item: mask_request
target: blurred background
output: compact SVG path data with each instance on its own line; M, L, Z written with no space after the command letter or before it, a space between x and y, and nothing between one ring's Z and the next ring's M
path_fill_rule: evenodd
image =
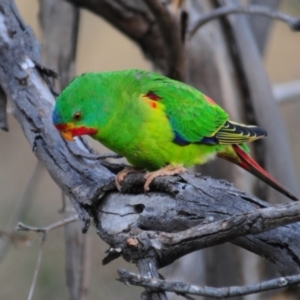
M146 60L138 47L100 18L82 9L81 14L76 70L77 74L89 71L101 71L134 68L151 69L150 63ZM0 216L0 230L5 230L15 208L22 196L37 162L24 136L20 127L12 115L9 115L9 133L0 131L0 199L1 203ZM31 283L38 253L41 236L32 234L26 243L19 242L9 248L7 252L0 253L0 299L26 299ZM269 76L275 90L281 84L298 80L300 83L300 34L292 32L287 25L280 22L275 22L272 28L265 57L265 65ZM90 284L89 299L138 299L141 289L133 287L129 288L114 280L118 277L116 270L121 267L133 270L134 266L127 264L120 259L102 267L102 260L108 247L97 236L95 231L92 227L88 232L93 264L90 268ZM35 292L34 299L68 299L65 279L64 261L65 257L63 229L60 228L49 233L44 248L43 258ZM37 182L30 194L30 199L22 217L21 221L28 225L42 227L59 220L63 217L58 212L62 205L61 192L45 170L41 170L38 174ZM292 101L280 103L280 109L286 123L287 133L290 140L298 178L300 184L300 95ZM37 37L41 40L41 34L38 21L38 0L17 0L17 5L26 23L32 27ZM300 16L300 1L294 0L286 0L279 9L294 16ZM97 144L92 144L99 149Z

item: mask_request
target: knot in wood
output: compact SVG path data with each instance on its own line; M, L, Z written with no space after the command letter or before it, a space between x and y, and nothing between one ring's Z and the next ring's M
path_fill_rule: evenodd
M138 247L139 243L139 241L135 238L128 238L126 241L129 247L136 247L134 248Z

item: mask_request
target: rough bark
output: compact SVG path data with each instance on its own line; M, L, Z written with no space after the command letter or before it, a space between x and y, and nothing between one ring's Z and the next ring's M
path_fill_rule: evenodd
M59 92L75 77L75 66L79 20L79 8L68 3L57 0L44 0L40 2L40 11L39 16L44 38L44 48L43 48L46 64L57 70L60 78L56 85L55 89ZM65 239L66 275L66 279L70 300L83 300L88 298L88 269L90 257L88 252L89 246L89 239L88 235L83 235L77 223L71 223L64 226ZM66 219L74 214L74 209L69 198L63 196L64 205L62 213Z

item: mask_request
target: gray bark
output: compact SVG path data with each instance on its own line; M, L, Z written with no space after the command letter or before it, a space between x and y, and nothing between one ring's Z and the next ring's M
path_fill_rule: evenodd
M39 17L44 37L44 51L46 64L57 70L59 75L60 79L55 88L60 92L75 76L75 65L79 19L79 9L68 3L57 0L44 0L40 2L40 10ZM88 298L88 279L90 254L88 253L89 247L88 235L83 235L77 223L71 223L64 226L65 240L66 274L66 279L70 300L83 300ZM63 212L65 219L74 214L74 209L69 198L64 197L64 203Z

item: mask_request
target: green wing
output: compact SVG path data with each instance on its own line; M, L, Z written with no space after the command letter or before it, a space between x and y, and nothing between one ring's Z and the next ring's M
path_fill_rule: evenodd
M185 84L168 78L155 73L151 73L147 72L145 77L141 75L142 87L142 95L147 96L148 94L150 100L159 101L163 106L172 128L174 132L174 141L183 145L191 143L220 144L239 144L252 141L266 136L267 134L265 130L259 127L255 126L240 124L230 121L227 113L211 99L203 94L199 91Z
M212 143L206 138L214 137L217 132L222 128L228 119L228 114L219 106L199 91L183 83L175 81L157 74L152 73L151 79L148 77L142 87L142 95L157 95L159 103L163 104L167 116L170 122L178 143L196 143L203 142Z

